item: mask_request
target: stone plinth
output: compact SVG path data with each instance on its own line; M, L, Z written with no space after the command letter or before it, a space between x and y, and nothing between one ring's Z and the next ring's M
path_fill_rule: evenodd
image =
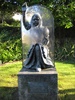
M57 73L55 69L56 68L49 68L51 69L42 70L41 72L29 71L28 71L24 69L21 70L18 75L18 81L19 95L19 100L57 100L57 95L58 91L57 84Z

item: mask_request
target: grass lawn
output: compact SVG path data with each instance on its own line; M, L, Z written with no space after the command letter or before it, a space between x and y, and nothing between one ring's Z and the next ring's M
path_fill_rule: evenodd
M56 67L58 74L58 81L59 95L59 100L75 100L75 63L73 62L65 61L67 62L56 62Z
M18 90L17 86L18 88L17 75L18 73L22 67L22 62L20 61L17 62L9 63L1 65L0 66L0 100L18 100ZM58 74L58 86L59 92L58 90L59 94L58 94L59 96L59 100L75 100L75 63L71 62L57 62L55 63Z

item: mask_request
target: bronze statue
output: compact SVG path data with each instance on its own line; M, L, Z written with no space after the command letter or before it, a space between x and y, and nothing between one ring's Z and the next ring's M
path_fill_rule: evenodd
M27 69L33 69L31 70L41 71L41 69L44 69L54 67L54 65L51 58L50 58L49 54L49 50L48 46L49 42L49 29L45 26L43 26L43 24L41 16L39 13L36 13L32 14L30 21L29 23L26 19L27 7L25 3L22 7L23 17L23 23L24 27L30 34L31 44L32 44L30 49L27 55L27 57L24 63L24 67Z

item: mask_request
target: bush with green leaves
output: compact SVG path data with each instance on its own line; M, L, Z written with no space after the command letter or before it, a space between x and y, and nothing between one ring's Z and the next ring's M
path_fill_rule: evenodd
M9 31L5 29L3 29L0 34L0 63L2 60L2 64L3 63L11 61L22 60L22 46L21 39L21 35L20 31L16 31L16 29L12 30L9 30ZM62 60L60 61L65 60L74 60L75 62L75 39L68 38L64 39L63 44L63 45L60 44L60 40L58 39L55 40L55 60ZM25 48L25 53L24 53L25 55L25 57L28 51L28 47L25 45L24 44Z
M3 30L2 30L0 34L0 59L2 62L3 63L10 61L12 61L21 60L22 58L22 49L21 38L20 34L21 36L20 32L18 33L12 33L11 31Z
M68 38L64 39L63 43L64 41L63 45L60 45L60 41L57 39L56 38L55 45L55 59L58 60L75 60L75 40L70 38Z

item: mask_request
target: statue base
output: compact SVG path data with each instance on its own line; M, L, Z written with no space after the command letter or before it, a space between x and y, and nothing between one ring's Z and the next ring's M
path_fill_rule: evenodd
M24 67L18 74L18 81L19 95L19 100L58 100L57 96L58 92L57 81L57 73L55 69L56 68L51 68L45 69L40 72L36 72L31 70L30 71L25 69Z

